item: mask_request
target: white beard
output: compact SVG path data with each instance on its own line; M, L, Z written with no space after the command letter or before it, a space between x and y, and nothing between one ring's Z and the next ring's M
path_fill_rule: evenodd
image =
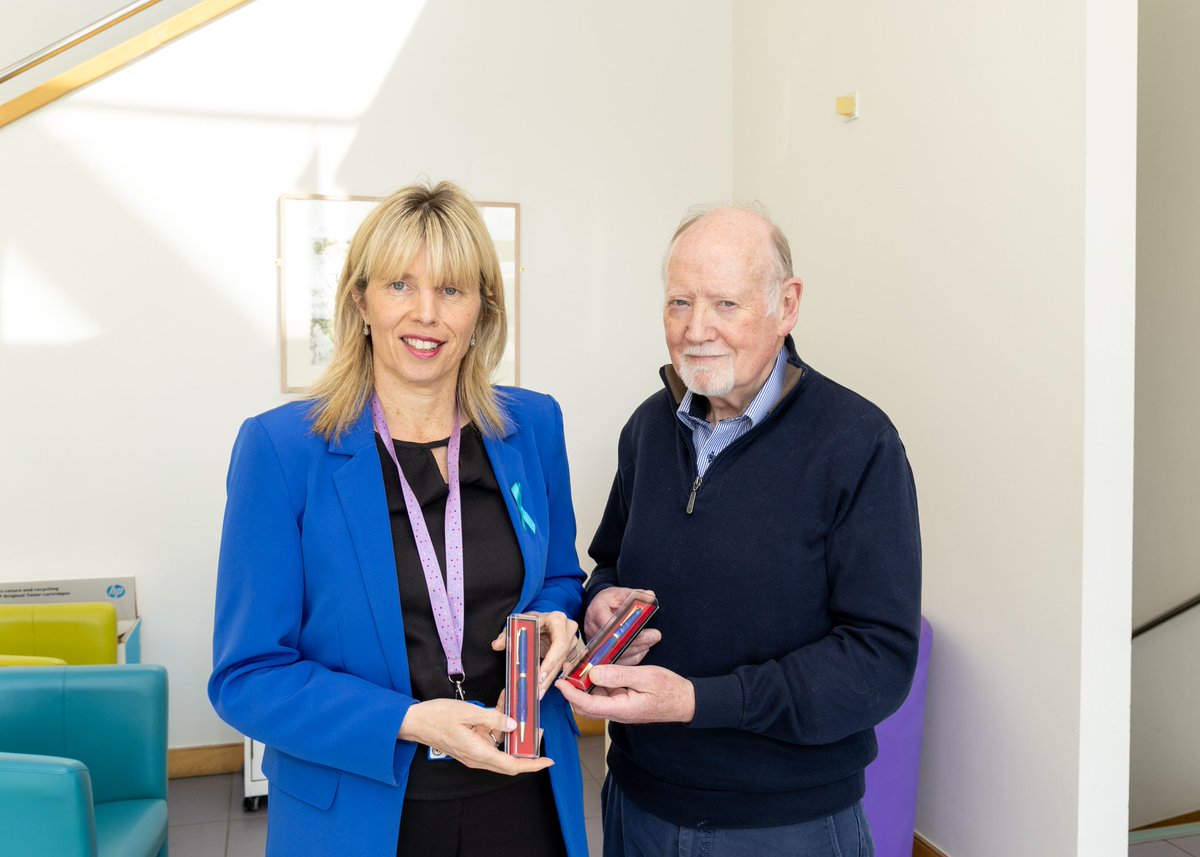
M695 366L685 354L681 357L679 375L689 390L696 394L708 397L722 397L730 393L735 385L733 362L731 357L727 356L719 361L707 360L703 366Z

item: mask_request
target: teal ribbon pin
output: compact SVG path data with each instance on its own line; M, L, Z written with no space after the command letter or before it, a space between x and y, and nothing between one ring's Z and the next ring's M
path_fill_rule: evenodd
M532 518L522 505L522 494L520 482L514 482L510 489L516 503L517 509L520 515L522 523L531 533L536 534L537 531L536 526Z

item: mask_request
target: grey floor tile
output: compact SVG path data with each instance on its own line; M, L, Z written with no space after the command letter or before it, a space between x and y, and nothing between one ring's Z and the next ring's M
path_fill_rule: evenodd
M231 818L240 817L244 795L244 781L241 773L230 774L230 790L229 813Z
M585 772L589 774L595 779L602 781L605 775L604 760L604 739L602 735L578 739L581 762Z
M188 793L199 790L209 790L220 787L227 787L233 775L227 774L215 774L217 775L199 776L170 779L168 783L170 792Z
M589 818L585 819L588 846L589 852L589 857L601 857L602 853L602 828L600 819L598 818Z
M1165 841L1158 841L1129 846L1129 857L1186 857L1184 852Z
M244 782L241 776L237 775L232 783L229 810L230 819L245 818L252 818L258 816L265 817L270 802L266 801L260 802L258 810L251 812L244 810L245 791Z
M170 850L173 857L260 857L265 853L266 827L269 803L265 803L257 813L243 811L243 781L240 773L171 780L169 784ZM584 808L589 850L592 857L600 857L602 840L600 817L600 781L595 775L603 776L603 737L588 737L579 740L583 770ZM1136 857L1159 857L1153 853ZM1184 857L1180 851L1172 857Z
M224 820L170 827L168 837L170 857L225 857L228 821Z
M269 804L268 802L264 802L260 803L260 808L256 811L247 811L242 808L240 799L237 806L230 815L230 821L243 821L249 823L263 824L267 821Z
M583 786L583 797L584 813L585 819L599 818L601 814L601 810L600 787L598 783L585 775Z
M254 819L252 813L250 819L243 819L233 818L229 823L228 849L225 857L263 857L265 852L267 827L264 818L260 820Z
M229 775L177 779L169 781L168 804L170 825L188 825L213 821L224 821L229 818L230 780Z
M1170 840L1171 843L1191 857L1200 857L1200 836L1189 836Z

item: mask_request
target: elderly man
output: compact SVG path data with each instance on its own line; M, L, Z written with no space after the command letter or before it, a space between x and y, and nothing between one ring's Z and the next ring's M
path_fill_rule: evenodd
M720 208L685 220L672 239L665 265L664 329L671 362L661 373L665 387L638 407L621 432L617 475L590 553L598 564L589 581L585 632L594 635L633 587L654 591L662 608L618 664L590 671L596 688L590 696L557 682L577 711L612 721L604 804L604 855L869 855L874 853L861 805L865 768L877 752L873 728L904 701L916 662L920 607L920 547L914 483L897 430L879 408L803 363L791 341L803 284L793 275L788 242L771 222L752 209Z

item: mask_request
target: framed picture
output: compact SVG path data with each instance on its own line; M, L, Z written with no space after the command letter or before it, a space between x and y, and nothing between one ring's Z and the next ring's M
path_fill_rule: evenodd
M288 393L302 393L318 378L333 355L334 295L344 260L356 228L382 198L353 196L287 195L279 197L278 268L282 390ZM511 385L519 384L519 319L519 203L478 202L480 212L497 250L504 288L508 330L506 349L492 382Z

